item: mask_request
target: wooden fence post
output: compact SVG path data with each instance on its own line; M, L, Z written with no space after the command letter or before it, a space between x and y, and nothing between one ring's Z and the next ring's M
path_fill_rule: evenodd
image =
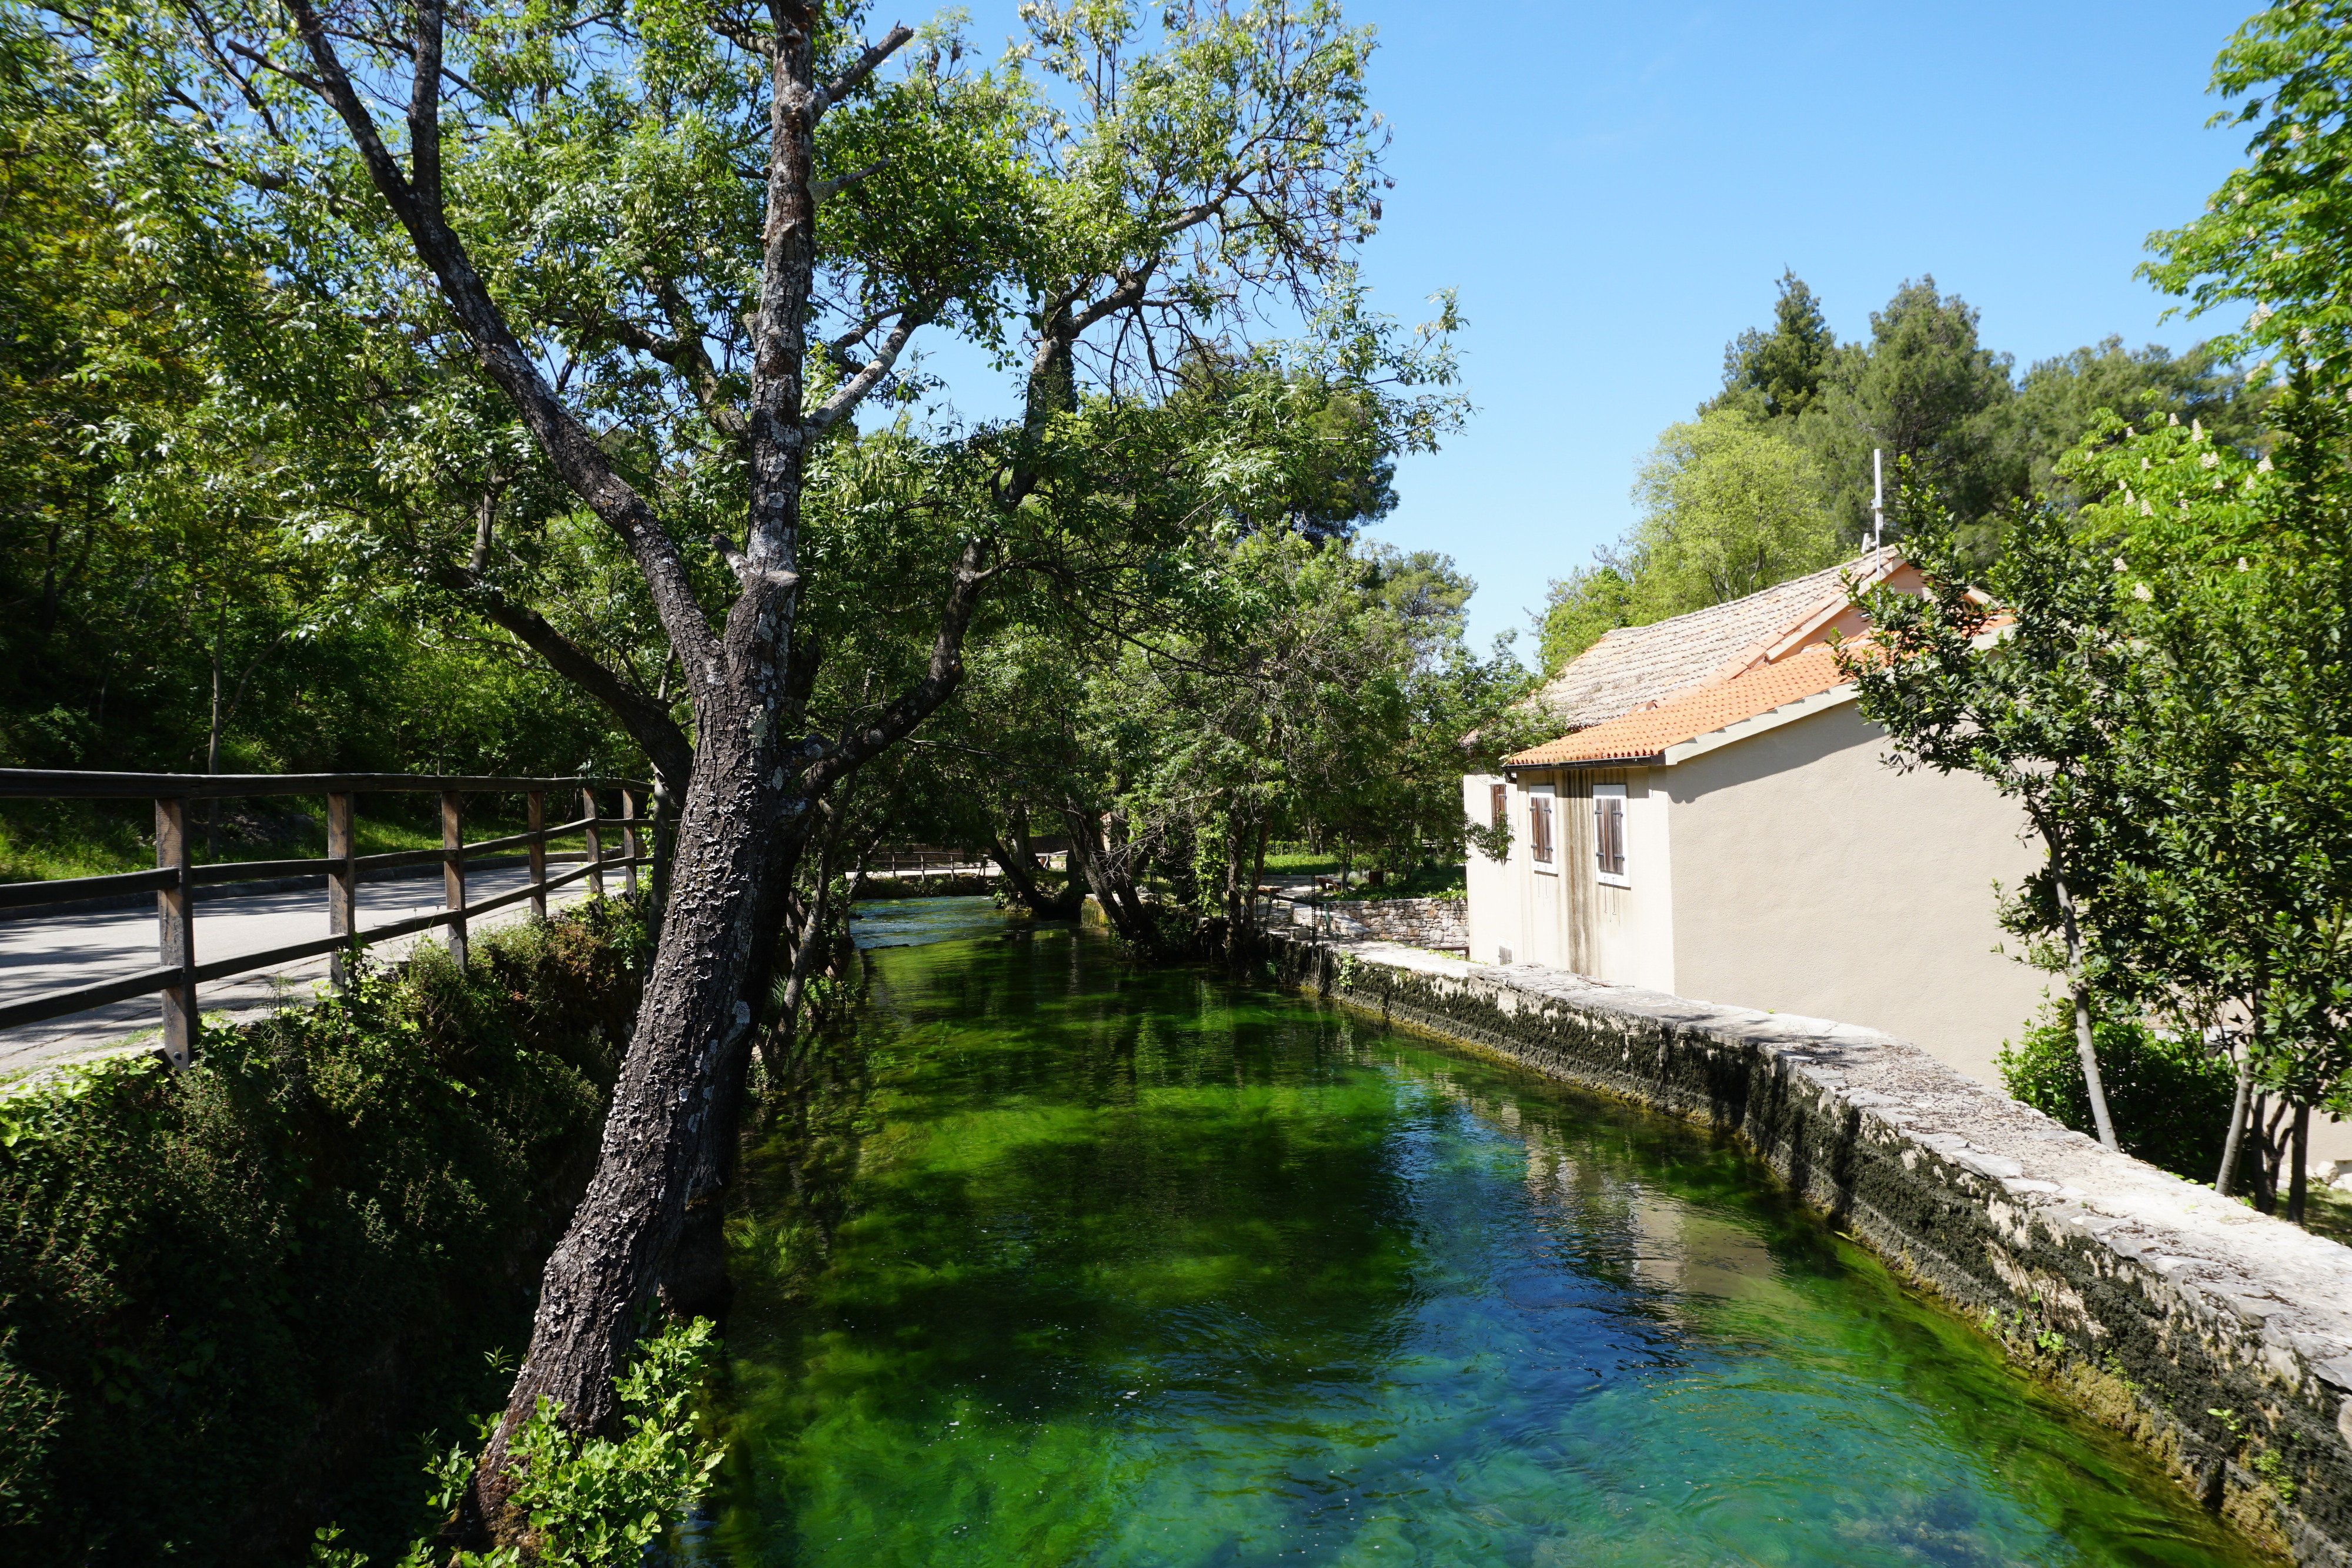
M330 793L327 798L327 858L338 863L329 870L327 885L330 936L347 936L356 932L355 798L351 792ZM338 991L347 988L351 980L350 954L340 947L331 956L331 982Z
M547 917L546 856L544 810L545 795L543 789L527 792L528 827L533 837L529 846L529 873L532 885L530 904L535 917L543 921Z
M173 1071L189 1066L198 1016L195 983L192 977L194 961L192 865L192 846L188 834L188 801L184 798L156 799L155 843L157 867L178 872L173 884L158 892L160 964L180 968L181 977L163 992L163 1040L164 1052Z
M590 820L585 831L586 851L591 869L589 880L593 894L601 900L605 894L602 869L601 835L595 820L600 810L597 800L597 792L592 788L584 788L582 792L583 815Z
M444 789L440 796L443 843L446 855L444 862L445 904L454 915L447 926L447 949L461 969L467 965L468 955L467 925L463 912L466 901L463 837L462 794L456 789Z
M626 825L622 831L625 857L627 863L625 869L625 892L633 897L638 891L639 883L638 869L635 862L640 852L639 831L635 825ZM637 813L637 797L635 791L625 789L621 791L622 817L633 824Z

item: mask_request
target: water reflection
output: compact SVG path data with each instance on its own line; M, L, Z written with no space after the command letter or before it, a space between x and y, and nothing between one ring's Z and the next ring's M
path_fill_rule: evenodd
M1013 924L989 896L867 900L853 905L850 932L859 949L917 946L949 940L986 936L1022 936L1033 929L1064 929L1046 924L1024 921Z
M1238 988L1195 971L1131 967L1085 936L1010 942L992 937L881 951L864 1044L874 1090L826 1266L811 1276L775 1268L798 1201L778 1184L738 1234L745 1292L731 1325L734 1446L724 1498L679 1555L710 1564L1787 1563L2231 1563L2242 1560L2208 1521L2116 1440L2070 1423L1783 1196L1759 1166L1717 1139L1268 989ZM961 915L890 910L898 934Z

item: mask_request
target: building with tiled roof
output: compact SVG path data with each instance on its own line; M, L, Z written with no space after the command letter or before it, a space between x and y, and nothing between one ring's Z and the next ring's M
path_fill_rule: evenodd
M1566 729L1582 728L1710 683L1727 664L1743 665L1810 612L1843 593L1842 574L1861 571L1864 563L1858 561L1790 580L1746 598L1643 626L1620 628L1606 633L1528 700Z
M1884 734L1862 719L1831 643L1868 634L1846 580L1917 592L1918 574L1892 552L1674 620L1611 632L1566 666L1533 700L1560 723L1558 737L1507 758L1502 775L1465 779L1465 810L1476 822L1508 822L1512 841L1499 862L1472 851L1468 873L1470 956L1480 962L1554 966L1601 981L1875 1028L1916 1040L1959 1070L1994 1083L1993 1056L2036 1012L2048 977L2002 954L1993 883L2016 884L2042 858L2018 808L1976 777L1887 767Z

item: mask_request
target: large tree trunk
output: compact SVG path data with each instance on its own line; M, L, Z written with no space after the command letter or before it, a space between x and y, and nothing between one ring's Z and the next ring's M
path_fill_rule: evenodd
M1101 835L1099 814L1087 810L1066 808L1062 813L1072 841L1071 861L1085 879L1113 930L1130 943L1148 946L1154 936L1151 925L1122 869L1113 863L1116 855Z
M990 858L996 863L1006 883L1033 915L1040 918L1065 918L1068 916L1067 901L1061 894L1048 895L1040 887L1034 873L1034 858L996 838L987 846Z
M598 1168L564 1238L545 1268L530 1348L477 1478L476 1517L497 1535L509 1480L502 1467L511 1434L543 1398L556 1402L572 1430L610 1430L615 1418L614 1378L642 1328L639 1312L652 1303L687 1222L689 1207L714 1202L715 1149L730 1145L739 1108L742 1064L755 1019L745 984L764 971L763 948L772 944L775 880L790 864L779 848L799 838L806 803L767 782L777 774L774 740L755 740L741 704L732 712L706 712L679 830L669 909L604 1132Z

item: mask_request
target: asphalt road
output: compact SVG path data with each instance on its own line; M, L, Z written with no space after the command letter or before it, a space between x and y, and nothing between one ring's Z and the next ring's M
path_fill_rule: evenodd
M152 906L44 916L38 910L0 923L0 1002L151 967L159 963L157 919ZM47 1063L140 1047L161 1031L161 999L152 996L0 1032L0 1083ZM198 962L259 952L328 934L324 888L199 900L195 906L195 949ZM245 1019L313 999L325 984L330 959L323 956L212 982L199 989L203 1014ZM362 930L444 907L437 875L362 883L357 894ZM467 900L486 899L527 884L527 867L474 869L467 873ZM530 917L530 904L524 900L476 919L470 928L480 932ZM439 940L441 932L394 938L370 950L380 958L397 958L421 941ZM550 896L552 908L586 895L585 880L558 889ZM609 872L606 885L617 892L622 873Z

